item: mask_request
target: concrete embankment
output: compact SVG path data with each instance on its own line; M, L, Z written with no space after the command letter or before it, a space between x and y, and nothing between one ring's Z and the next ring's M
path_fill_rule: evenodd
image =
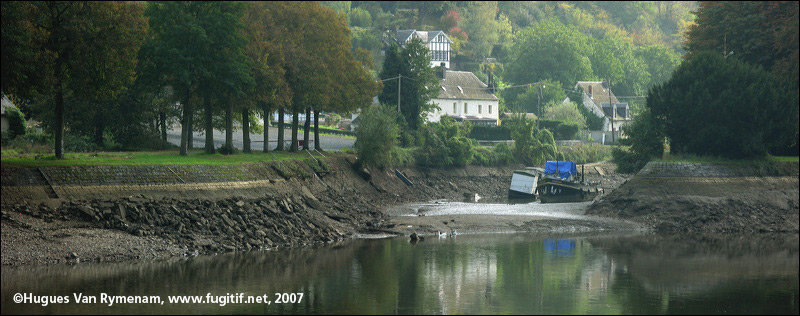
M400 169L415 185L409 186L395 176L394 170L369 170L358 172L352 168L353 157L331 157L318 164L315 160L270 162L230 166L118 166L23 168L2 168L2 264L44 263L74 261L109 261L280 247L338 240L380 225L385 216L380 210L395 204L436 199L461 200L466 195L477 193L486 196L504 195L507 191L508 177L517 166L494 168L475 167L438 169L406 168Z
M798 232L799 196L797 163L762 163L714 165L716 164L651 162L634 177L614 191L587 208L586 214L604 216L635 221L660 231L703 232Z

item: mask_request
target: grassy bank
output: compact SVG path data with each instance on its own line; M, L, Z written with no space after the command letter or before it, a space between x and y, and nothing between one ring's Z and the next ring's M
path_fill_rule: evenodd
M675 162L698 163L723 164L748 164L762 162L800 162L800 157L794 156L770 156L760 159L747 159L739 160L708 156L686 155L673 155L666 153L662 159L653 160L659 162Z
M107 152L85 153L65 153L65 159L59 160L52 155L21 154L2 152L2 167L36 167L59 166L108 165L227 165L232 164L255 163L265 161L293 159L310 159L309 153L302 151L294 153L286 152L239 154L230 155L212 154L207 154L200 150L191 151L187 156L181 156L174 150L167 151L139 152ZM319 155L314 153L315 157Z

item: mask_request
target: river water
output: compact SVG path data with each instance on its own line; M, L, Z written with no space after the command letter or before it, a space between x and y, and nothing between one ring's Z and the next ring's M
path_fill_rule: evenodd
M173 259L162 261L9 267L2 267L2 314L287 314L691 314L798 314L798 235L765 234L755 235L666 235L635 233L602 233L598 234L515 234L461 235L449 238L430 238L413 245L405 238L351 240L324 246ZM157 295L163 304L109 304L101 301L103 293L113 296ZM222 299L215 299L215 303L169 303L169 295L199 295L206 300L209 293L213 296L236 295L221 307ZM70 303L14 303L16 293L32 296L66 296ZM237 303L238 293L244 293L243 297L268 295L271 304ZM74 293L97 298L97 303L75 303ZM303 293L279 296L290 302L278 304L276 293Z

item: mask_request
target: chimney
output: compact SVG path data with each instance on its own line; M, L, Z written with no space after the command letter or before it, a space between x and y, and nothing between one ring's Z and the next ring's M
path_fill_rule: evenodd
M440 62L441 72L441 79L445 79L446 77L446 69L447 69L444 62L442 62L441 64Z

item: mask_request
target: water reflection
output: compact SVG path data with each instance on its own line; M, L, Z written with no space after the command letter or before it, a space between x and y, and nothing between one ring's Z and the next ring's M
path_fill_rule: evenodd
M742 236L716 235L540 235L516 234L511 235L460 235L455 238L431 238L415 245L402 238L386 240L353 240L326 247L232 254L155 262L8 267L2 269L2 313L159 313L276 314L291 313L332 314L567 314L630 313L637 314L684 313L761 313L798 314L798 235L764 235ZM75 291L95 296L103 292L115 295L173 295L221 295L244 292L248 295L272 295L277 292L303 292L302 303L281 305L229 304L223 307L214 304L148 305L51 304L46 307L12 303L12 294L30 292L40 295L72 295Z

